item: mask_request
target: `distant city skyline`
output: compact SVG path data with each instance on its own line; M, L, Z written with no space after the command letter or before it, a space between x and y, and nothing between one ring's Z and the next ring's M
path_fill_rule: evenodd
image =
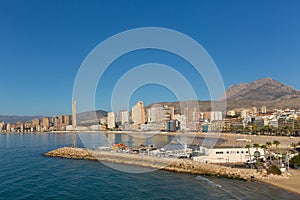
M300 1L285 2L281 1L162 1L88 1L32 1L2 1L0 5L0 21L1 25L0 38L0 67L1 71L0 86L1 91L0 106L0 115L41 115L50 116L72 113L72 91L77 72L86 56L101 42L118 33L129 29L143 27L162 27L172 29L183 33L191 37L203 46L219 68L226 88L234 84L245 82L251 82L259 78L270 77L300 90L299 74L300 52ZM150 49L130 53L121 57L113 63L99 83L99 87L96 92L96 109L111 111L111 92L118 79L127 71L135 66L151 62L161 63L172 67L184 75L194 86L199 100L209 100L209 94L203 80L197 79L195 72L189 63L175 55L165 52ZM140 100L146 105L157 102L166 101L177 101L176 96L166 88L158 85L146 85L135 92L131 98L129 104L119 106L129 109Z

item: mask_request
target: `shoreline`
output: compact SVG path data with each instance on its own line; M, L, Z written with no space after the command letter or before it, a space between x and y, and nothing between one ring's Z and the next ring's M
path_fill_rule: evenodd
M300 185L300 170L296 170L292 169L292 171L290 168L290 173L291 175L286 179L280 179L266 180L268 179L261 181L263 182L270 185L287 191L300 195L300 189L299 191Z
M11 133L0 133L1 134L46 134L51 133L55 134L62 133L85 133L90 134L88 133L109 134L127 134L132 136L141 134L145 135L158 136L176 136L200 138L205 138L220 139L224 141L219 145L220 147L225 146L244 146L248 144L252 145L256 143L259 144L264 144L267 142L272 142L277 139L280 143L277 148L285 149L293 143L297 143L300 142L300 137L294 137L282 136L260 135L252 135L242 134L226 133L210 132L206 133L194 132L183 132L185 133L177 132L139 132L119 131L53 131L49 132L33 132ZM252 142L238 141L236 139L246 139Z
M253 169L242 169L232 168L224 166L219 165L202 163L193 161L189 159L183 159L160 157L148 156L136 154L130 154L113 152L109 151L89 150L81 148L69 147L65 147L57 149L45 153L45 156L53 157L57 157L71 159L78 159L99 161L103 161L112 163L125 164L158 169L175 172L182 173L188 173L201 175L216 176L232 179L246 180L250 181L255 180L261 180L265 174L258 173Z
M131 165L169 171L171 172L182 173L222 177L230 179L235 179L249 181L260 181L271 186L275 187L300 195L300 171L295 170L291 170L291 174L287 174L279 176L275 175L268 175L264 172L259 172L254 169L244 169L234 168L213 164L208 164L197 162L187 159L166 158L147 156L140 156L136 154L129 154L106 151L98 151L72 147L63 147L48 152L44 154L45 156L72 159L76 159L97 161L102 161L112 163Z
M147 156L141 156L134 154L119 153L107 151L101 151L89 150L81 148L67 147L56 149L45 153L45 156L56 157L71 159L80 159L109 162L110 163L125 164L151 168L169 171L179 173L184 173L222 177L230 179L235 179L249 181L259 181L296 194L300 196L300 192L298 189L300 186L300 171L294 171L291 176L287 174L279 176L275 175L267 175L266 172L259 172L254 169L244 169L227 167L214 164L208 164L197 162L187 159L166 158Z

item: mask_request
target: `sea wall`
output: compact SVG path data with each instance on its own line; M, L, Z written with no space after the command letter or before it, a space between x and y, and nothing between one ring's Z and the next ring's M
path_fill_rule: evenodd
M81 148L64 147L49 152L45 154L46 156L76 159L98 160L103 161L124 164L128 164L165 170L182 173L189 173L201 175L217 176L235 179L250 180L262 180L268 177L265 172L259 172L254 169L241 169L233 168L217 165L197 162L187 159L180 159L160 157L148 156L137 154L132 154L120 153L108 151L101 151L89 150Z

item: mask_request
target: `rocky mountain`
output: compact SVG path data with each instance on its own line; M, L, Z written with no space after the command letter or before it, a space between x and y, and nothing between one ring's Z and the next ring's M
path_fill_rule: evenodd
M23 122L30 121L36 118L41 118L45 116L23 116L7 115L0 115L0 122L4 121L4 122L8 123Z
M102 110L96 110L98 111L93 111L78 113L77 116L77 122L78 124L85 123L89 123L93 118L94 120L96 114L97 119L99 119L107 116L107 112ZM42 118L47 116L38 115L34 116L22 116L4 115L0 115L0 122L12 123L21 122L25 122L30 121L37 118L41 119Z
M293 109L300 109L300 91L296 90L291 87L270 78L262 78L264 79L259 79L251 83L244 83L233 85L226 90L227 110L242 108L248 108L265 106L269 109L284 109L288 108ZM220 110L219 109L220 102L224 100L224 96L221 101L215 101L213 109L211 106L211 101L196 101L174 102L161 102L156 104L166 105L175 107L175 113L181 113L182 109L186 106L192 107L198 103L200 111ZM153 104L146 106L146 108L150 108Z
M79 113L77 115L77 124L80 125L87 125L98 124L100 118L107 117L107 112L102 110L99 110L95 111L91 111Z
M262 78L264 79L259 79L251 83L243 83L235 85L233 85L226 90L226 97L227 101L248 100L266 101L279 100L287 100L295 98L300 98L300 91L296 90L289 86L284 85L284 84L270 78Z

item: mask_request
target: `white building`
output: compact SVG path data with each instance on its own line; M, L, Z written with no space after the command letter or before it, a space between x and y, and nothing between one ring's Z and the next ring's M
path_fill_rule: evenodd
M180 115L176 117L178 118L177 119L180 123L180 129L183 130L187 130L187 117L184 115Z
M211 120L210 118L211 122L217 120L217 121L222 120L222 112L220 111L212 111L211 114Z
M150 111L150 122L162 122L163 120L163 113L162 106L158 104L154 104L156 105L151 106Z
M278 119L274 118L275 119L269 120L269 125L275 128L278 128Z
M116 120L116 116L114 112L108 112L107 115L108 113L107 118L107 128L110 129L115 128Z
M248 148L217 148L209 149L204 147L200 147L200 152L201 156L199 156L193 157L194 162L195 161L207 163L244 163L250 160L250 155L251 153L251 160L255 159L256 157L259 159L263 159L264 157L264 150L260 148L256 149L257 148L250 148L250 154Z
M263 114L267 113L267 107L266 106L262 106L261 109L261 113Z
M234 110L229 110L228 112L227 110L227 115L230 116L235 116L236 115L236 111Z
M125 110L121 110L118 115L118 122L122 123L120 124L123 125L126 123L129 123L129 111Z

